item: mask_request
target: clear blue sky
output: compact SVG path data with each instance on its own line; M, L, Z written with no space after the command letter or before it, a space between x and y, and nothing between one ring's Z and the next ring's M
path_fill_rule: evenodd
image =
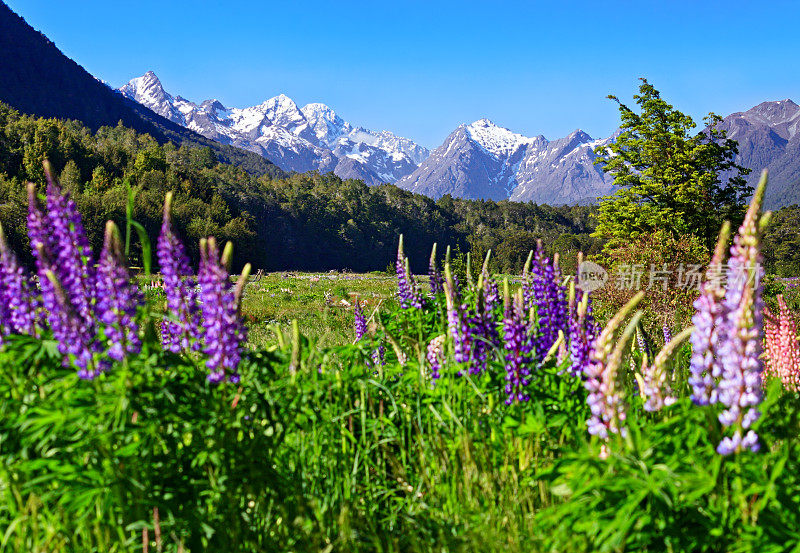
M698 119L711 110L723 115L749 108L762 101L791 98L800 103L800 34L797 27L799 2L720 2L661 0L651 2L551 1L546 3L517 1L325 2L239 0L224 2L168 0L127 2L84 0L6 0L11 8L94 75L117 87L152 68L169 91L198 102L214 96L230 107L246 107L283 92L299 103L325 102L347 120L376 130L387 129L435 148L456 125L486 117L521 134L559 138L580 127L594 137L608 136L618 124L618 111L606 97L610 92L631 103L640 76L646 76L674 106Z

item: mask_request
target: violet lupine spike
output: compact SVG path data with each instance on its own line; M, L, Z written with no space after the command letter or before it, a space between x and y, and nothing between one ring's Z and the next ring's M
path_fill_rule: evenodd
M396 269L398 280L398 297L401 308L406 309L413 307L419 309L423 308L423 303L412 274L411 274L408 260L405 256L403 250L403 236L401 235L399 240L396 264Z
M760 418L759 406L762 400L762 369L763 318L762 282L763 272L759 247L760 230L763 222L759 216L767 179L765 170L744 219L734 240L728 264L728 282L724 302L727 315L727 338L721 348L722 366L722 375L718 385L719 401L726 407L719 415L720 423L733 430L733 435L724 437L716 449L722 456L748 449L755 452L761 448L758 437L750 427Z
M494 319L485 311L478 309L473 310L463 303L460 310L463 316L461 330L462 348L467 349L464 353L465 360L468 364L469 373L475 375L480 374L486 369L488 353L498 340L491 332L497 333L494 327Z
M662 326L662 331L665 345L669 343L672 339L672 333L671 329L667 323L665 322Z
M356 303L354 310L354 328L356 337L356 341L359 341L363 337L366 332L367 328L367 322L362 311L358 301Z
M99 257L96 275L96 310L98 319L105 325L104 332L108 343L107 356L116 361L120 361L129 354L137 354L141 349L141 340L139 336L139 327L136 317L139 307L143 305L144 299L140 290L131 280L123 259L121 243L116 225L110 220L107 224L103 248Z
M2 226L0 224L0 311L5 310L5 318L7 329L9 333L36 335L39 309L39 298L27 272L19 263L15 254L8 246Z
M372 353L371 357L374 365L375 366L381 365L381 366L385 365L385 348L382 342Z
M171 212L172 192L168 192L165 199L161 232L158 239L156 253L164 284L164 289L167 301L167 314L177 320L165 318L162 324L162 343L165 348L174 353L192 350L199 350L202 346L202 330L196 283L188 256L185 248L172 229Z
M538 241L531 264L526 263L526 270L529 265L531 270L527 275L528 284L524 292L526 301L525 308L535 307L538 320L538 330L535 341L537 358L542 359L557 339L559 330L567 331L567 302L565 290L561 282L561 274L556 260L551 260L545 257L541 241Z
M77 368L79 377L86 379L93 378L107 367L103 364L96 364L95 355L100 349L95 340L95 327L79 314L57 277L54 266L55 257L53 250L58 246L51 232L51 219L41 209L36 195L35 186L29 182L28 187L29 210L28 215L28 233L36 264L43 305L48 323L58 344L58 349L63 357L62 363L66 368L72 364Z
M570 317L569 334L569 347L572 361L568 372L573 376L584 376L591 361L590 355L593 342L598 333L597 325L594 320L590 293L579 289L574 309Z
M92 267L92 253L87 236L82 223L81 217L74 202L67 193L62 191L57 181L52 177L49 164L45 162L45 173L47 180L46 200L53 248L50 253L54 256L54 271L70 302L86 325L92 325L94 317L92 302L94 295L94 277Z
M108 368L109 364L105 361L97 361L97 355L102 350L95 339L94 328L86 325L74 306L70 302L66 292L61 286L54 272L50 269L45 269L44 278L48 280L47 292L43 291L43 302L48 314L48 322L58 343L59 352L64 356L62 363L65 367L72 365L78 369L78 376L83 379L92 379Z
M692 354L690 362L690 375L688 382L692 388L692 401L697 405L707 405L716 403L718 399L716 383L722 374L721 357L719 353L720 345L726 340L727 330L727 309L724 302L725 290L722 284L723 270L722 266L730 232L730 225L727 221L722 228L704 281L701 286L700 295L694 302L695 313L692 318L694 330L691 336Z
M445 264L445 282L444 287L446 299L448 331L453 339L454 345L454 361L457 363L464 363L468 361L470 356L471 346L468 333L464 333L464 321L465 315L462 311L462 305L458 303L457 289L455 288L454 281L449 264Z
M214 238L201 240L201 263L198 278L200 286L202 302L201 307L205 346L203 350L208 357L206 365L210 372L207 378L209 382L218 383L226 378L233 383L239 382L238 367L241 357L241 352L246 336L246 328L240 319L238 301L223 260L228 257L224 252L221 258Z
M506 404L510 405L515 402L528 402L530 398L525 389L530 384L531 370L533 363L532 353L534 346L528 328L521 292L515 300L506 310L503 323L503 336L505 344L506 380L505 392L507 395Z
M435 242L433 245L429 263L429 280L431 293L435 295L443 291L443 278L441 273L438 268L436 261L437 244Z

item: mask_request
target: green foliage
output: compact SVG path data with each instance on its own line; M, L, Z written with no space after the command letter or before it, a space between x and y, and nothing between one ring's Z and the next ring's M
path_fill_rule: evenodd
M638 94L633 96L641 111L637 113L613 96L608 97L619 104L621 119L621 135L609 145L598 147L598 163L604 163L603 170L614 176L614 185L620 188L614 195L605 198L599 209L596 236L608 238L606 249L612 249L632 238L662 229L675 237L687 234L699 237L711 250L721 223L726 220L737 222L743 217L745 201L752 191L743 178L750 171L735 164L734 159L738 151L738 144L717 127L722 118L713 114L705 118L707 128L694 136L690 134L696 126L692 118L673 108L646 79L642 79Z
M767 271L783 277L794 276L800 276L800 206L795 205L782 208L773 213L763 237L763 251L765 267Z

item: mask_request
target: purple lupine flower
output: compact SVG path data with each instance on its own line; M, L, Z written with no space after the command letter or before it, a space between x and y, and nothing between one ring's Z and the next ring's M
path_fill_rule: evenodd
M446 335L440 335L431 340L427 347L426 358L430 365L431 375L431 379L435 381L440 377L441 365L443 358L443 346Z
M143 295L137 286L131 282L128 272L123 260L119 232L113 222L109 221L106 227L104 245L99 258L96 276L96 309L98 318L105 326L104 330L108 345L107 354L112 360L120 361L128 354L138 353L141 348L138 323L136 319L137 309L144 304Z
M437 266L436 259L437 244L435 242L433 245L429 263L429 280L431 293L435 295L443 291L443 277Z
M591 361L590 355L593 342L598 333L598 328L593 316L591 298L588 291L578 290L579 294L570 316L569 341L569 347L572 361L568 372L573 376L584 376Z
M664 339L664 344L668 344L672 339L672 334L671 329L667 323L665 322L662 326L662 331Z
M762 400L762 368L763 319L762 281L763 273L759 248L760 222L759 212L766 183L766 172L764 172L744 220L731 247L727 273L728 279L724 302L727 319L727 336L719 351L722 361L722 373L718 386L719 402L726 407L719 415L720 423L735 430L732 436L724 438L717 448L718 453L725 455L747 449L758 451L760 447L758 437L750 428L760 417L759 406Z
M34 184L28 184L29 209L28 214L28 233L36 264L43 305L47 315L47 321L58 344L58 350L63 356L62 364L67 368L71 364L77 368L79 377L86 379L93 378L106 368L107 364L96 362L95 354L101 350L95 339L95 331L93 320L86 320L80 313L59 281L54 267L56 258L53 250L58 247L51 225L50 217L41 210L37 199ZM64 217L63 212L59 217Z
M372 353L371 357L374 365L375 366L381 365L381 366L385 365L385 358L384 360L385 352L385 348L382 342Z
M7 244L2 226L0 224L0 310L3 314L0 318L0 325L4 324L9 333L36 335L39 304L38 296L27 272L19 263L14 253Z
M230 256L231 243L226 246L226 250L221 259L214 237L201 240L201 263L198 275L202 302L201 307L205 346L203 350L208 357L206 365L210 372L207 378L211 383L219 383L227 377L230 382L237 383L240 379L237 371L241 356L241 350L246 337L246 329L239 317L239 304L236 292L233 288L225 265Z
M448 331L454 342L454 361L457 363L466 363L470 357L471 347L468 324L465 321L468 315L464 311L467 306L458 303L459 297L458 290L454 284L454 280L450 270L449 263L445 267L445 279L444 288L446 299Z
M161 231L157 244L157 257L163 278L165 295L167 300L167 314L175 319L165 318L162 324L162 343L164 348L174 353L178 353L182 351L197 350L201 348L202 333L196 283L187 253L184 246L173 231L171 217L172 192L168 192L165 199Z
M504 318L503 325L505 348L506 374L505 378L506 382L505 391L507 395L506 404L510 405L514 402L527 402L531 397L524 391L530 382L531 368L533 362L532 353L534 345L528 330L522 296L521 293L511 305L507 307Z
M358 300L356 303L354 310L354 325L356 337L356 341L360 340L366 332L367 328L367 322L365 318L361 309Z
M80 215L74 202L67 193L62 191L57 181L51 177L49 164L45 164L45 172L47 183L46 200L53 248L50 253L54 256L53 263L54 272L65 292L69 301L87 326L92 326L94 317L92 303L94 296L94 277L92 269L92 254L87 235L84 229Z
M542 360L558 338L559 330L567 333L567 322L568 308L565 289L561 282L561 273L556 259L552 260L545 257L541 241L538 241L530 267L530 272L527 272L523 289L526 310L535 307L538 320L538 330L535 340L536 357Z
M461 333L463 337L462 345L469 345L469 350L466 356L469 373L474 375L481 374L486 368L487 364L488 352L499 340L493 317L487 312L478 308L472 310L466 304L462 304L461 311L465 315L462 319Z
M486 272L483 277L483 295L486 311L491 313L499 303L500 296L497 281Z
M692 387L692 401L697 405L707 405L716 403L718 399L718 392L716 388L717 379L722 375L721 357L719 353L720 346L727 338L727 309L724 302L725 290L722 284L723 271L722 267L731 225L727 222L723 225L705 280L701 286L700 295L694 302L695 313L692 318L694 329L691 336L692 354L690 362L690 375L688 382Z
M107 361L96 359L102 349L95 339L94 328L87 325L70 301L65 291L61 286L55 274L51 269L47 269L44 276L48 281L47 292L43 291L43 303L48 315L48 322L58 343L58 350L64 356L62 364L66 367L72 364L78 369L78 376L83 379L92 379L107 369L109 365Z
M419 309L423 308L423 301L409 267L409 263L403 252L403 237L401 234L399 242L396 266L396 271L398 279L398 297L401 308L406 309L413 307Z

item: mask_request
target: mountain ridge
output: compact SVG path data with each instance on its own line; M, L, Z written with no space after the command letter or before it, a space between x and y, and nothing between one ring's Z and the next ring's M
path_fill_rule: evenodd
M310 170L325 172L331 171L343 178L359 178L368 184L393 183L416 168L428 155L428 150L408 139L384 130L377 132L347 122L327 105L317 102L300 107L288 96L281 94L268 99L257 105L244 108L225 107L219 100L207 100L198 104L167 92L155 72L150 71L133 79L118 89L122 94L161 115L208 138L243 148L269 157L285 170L303 172Z

